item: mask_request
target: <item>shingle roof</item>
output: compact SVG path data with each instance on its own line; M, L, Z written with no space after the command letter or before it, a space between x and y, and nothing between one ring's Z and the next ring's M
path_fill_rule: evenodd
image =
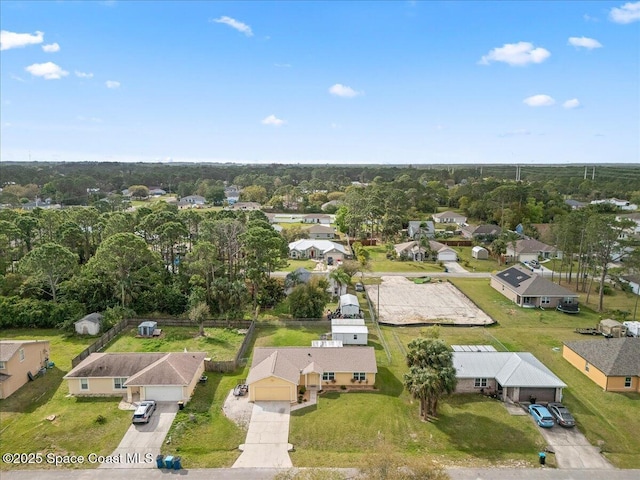
M517 293L521 295L536 297L542 296L559 297L578 297L578 295L561 286L554 283L518 265L516 265L495 274L493 277L501 283Z
M135 374L167 355L166 353L93 353L69 372L64 378L118 377L129 377Z
M17 351L24 345L34 343L39 343L46 344L48 347L49 341L33 340L0 340L0 361L6 362L10 360Z
M298 384L300 372L308 368L313 368L314 371L334 372L354 372L377 373L377 368L374 347L352 347L332 348L310 347L282 347L278 348L254 348L252 366L247 381L248 385L269 376L276 376ZM312 363L313 367L309 367Z
M457 378L494 378L504 387L567 387L564 383L533 355L527 352L453 352L453 360Z
M306 230L310 233L335 233L335 229L331 227L324 225L315 225L309 228Z
M393 245L394 249L399 255L405 252L410 252L408 251L414 252L418 251L422 253L426 253L426 249L423 247L421 247L417 241L411 241Z
M103 317L100 313L94 312L83 317L75 323L80 323L78 322L86 321L97 324L101 323Z
M516 241L516 247L515 249L517 253L527 253L550 252L555 252L556 248L546 244L535 239L524 239Z
M622 338L611 338L593 341L582 341L564 342L565 345L598 369L608 376L640 376L640 338L634 337L624 337Z
M132 376L125 382L125 386L156 385L189 385L200 368L207 354L200 352L193 353L189 352L179 353L172 352Z
M431 215L435 218L466 218L465 216L451 211L447 211Z

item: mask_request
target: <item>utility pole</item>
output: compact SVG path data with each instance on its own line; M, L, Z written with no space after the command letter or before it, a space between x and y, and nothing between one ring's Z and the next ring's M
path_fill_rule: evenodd
M593 166L592 177L592 181L595 180L595 165Z
M587 168L588 168L585 164L584 176L584 180L586 180L587 176Z

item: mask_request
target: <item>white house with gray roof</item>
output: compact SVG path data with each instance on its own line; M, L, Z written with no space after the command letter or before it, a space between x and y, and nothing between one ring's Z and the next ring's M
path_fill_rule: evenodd
M552 402L560 402L562 398L562 389L567 385L533 355L527 352L501 352L481 351L477 352L455 351L452 356L457 380L456 393L469 393L473 392L496 393L504 402L508 399L515 402L530 402L533 396L535 401Z
M327 240L319 240L303 239L289 243L289 247L290 257L296 259L311 259L326 260L333 259L334 261L341 260L347 257L347 251L345 247L338 243Z

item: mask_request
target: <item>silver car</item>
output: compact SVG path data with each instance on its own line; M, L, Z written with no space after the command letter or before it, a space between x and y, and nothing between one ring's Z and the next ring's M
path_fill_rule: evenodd
M136 409L132 418L132 423L148 423L151 416L155 410L156 406L156 402L152 400L148 400L140 403Z

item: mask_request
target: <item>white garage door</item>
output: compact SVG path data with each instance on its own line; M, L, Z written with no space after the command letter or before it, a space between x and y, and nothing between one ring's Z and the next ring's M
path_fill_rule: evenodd
M162 401L179 401L183 400L182 395L182 387L168 386L160 387L159 385L154 387L145 387L145 399L149 400Z

